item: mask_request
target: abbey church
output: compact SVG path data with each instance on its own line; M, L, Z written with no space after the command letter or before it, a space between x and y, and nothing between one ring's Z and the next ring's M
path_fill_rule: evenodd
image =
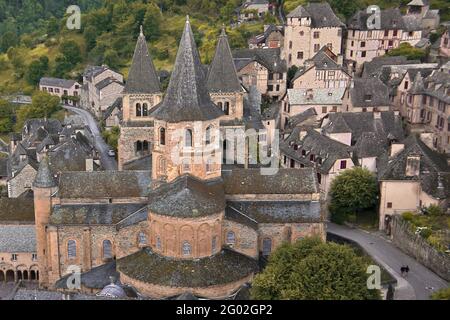
M265 259L281 244L314 235L325 238L325 229L315 168L279 169L270 175L262 174L258 165L223 164L224 144L217 134L228 129L247 129L255 126L246 112L248 89L242 86L236 72L226 33L223 29L218 40L215 56L210 66L202 65L189 20L187 18L167 91L163 92L142 31L138 38L131 67L122 98L122 119L118 153L119 171L62 172L58 177L52 171L47 158L41 161L33 186L39 281L42 288L96 294L113 281L116 288L132 288L142 296L154 299L169 298L189 293L198 297L214 299L230 297L251 281ZM81 272L81 287L73 288L69 279L77 269Z

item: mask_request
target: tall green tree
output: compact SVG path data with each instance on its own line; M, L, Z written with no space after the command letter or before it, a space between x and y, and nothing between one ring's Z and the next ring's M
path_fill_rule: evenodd
M154 40L160 37L160 25L162 20L162 16L159 9L155 4L151 3L152 4L149 4L147 9L145 13L143 25L145 34L147 39L150 40Z
M29 84L36 85L39 81L49 70L49 60L46 56L42 56L37 60L32 61L28 67L28 69L26 75L26 79Z
M36 91L32 97L32 101L31 105L22 107L17 111L17 115L16 130L20 130L23 126L26 120L34 118L46 118L50 117L61 108L60 105L60 97L54 96L42 91Z
M357 300L380 299L380 290L368 290L367 285L367 266L362 257L357 256L353 249L347 246L333 243L323 243L317 239L304 239L292 244L285 244L274 251L265 270L256 276L252 284L251 295L253 299L270 300Z
M426 54L425 50L413 47L408 43L404 42L406 43L402 43L396 48L391 50L386 54L389 56L404 56L409 60L419 60L423 61L426 56Z
M14 118L14 112L13 108L7 101L0 99L0 132L3 133L8 133L12 131L14 123L13 124Z
M16 46L18 43L18 38L17 34L11 31L8 31L3 34L0 39L0 52L7 52L9 48Z

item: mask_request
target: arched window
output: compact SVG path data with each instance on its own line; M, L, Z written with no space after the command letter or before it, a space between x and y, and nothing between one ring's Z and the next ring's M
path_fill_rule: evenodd
M166 171L166 162L164 158L162 157L160 157L159 160L159 172L160 174L164 174Z
M217 249L217 236L213 236L212 241L212 253L215 253Z
M161 238L158 236L156 238L156 249L158 250L162 250Z
M142 108L140 103L137 103L136 106L136 117L140 117L142 114Z
M149 149L149 142L145 140L144 142L143 140L143 148L142 146L143 151L148 151Z
M145 233L144 232L140 232L138 235L138 241L139 245L147 245L147 237Z
M192 147L193 145L193 141L192 130L190 129L186 129L185 134L185 146L188 147Z
M188 241L184 241L182 247L182 251L184 256L190 256L192 253L192 249L191 245Z
M217 104L220 109L223 109L223 103L222 102L218 102Z
M67 243L67 254L69 259L73 259L76 258L76 252L77 250L76 245L76 241L74 240L69 240Z
M104 259L110 259L113 257L112 250L112 244L110 240L104 240L102 244L103 258Z
M210 126L208 126L205 133L205 144L208 145L211 143L211 135L212 127Z
M223 112L226 114L224 115L229 115L229 110L230 104L228 101L224 103Z
M263 241L263 245L262 252L263 256L269 256L271 252L272 248L272 240L269 238L264 238Z
M148 116L148 105L149 104L145 103L143 105L143 110L142 115L144 116Z
M236 244L235 243L236 239L235 238L235 233L232 231L228 231L226 237L226 243L230 245Z
M165 128L160 128L160 133L159 131L160 137L160 145L165 145Z
M135 146L136 150L136 153L143 151L143 145L142 141L137 141L136 144L136 148Z

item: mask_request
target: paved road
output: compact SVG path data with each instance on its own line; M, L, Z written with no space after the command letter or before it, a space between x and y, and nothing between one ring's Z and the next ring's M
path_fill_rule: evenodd
M448 287L449 283L419 263L413 258L407 255L397 248L387 239L378 234L338 225L329 222L327 226L327 231L342 237L353 240L363 247L370 255L397 279L398 284L395 293L395 298L401 300L428 300L431 293L439 289ZM400 267L405 264L410 267L410 272L405 278L400 275Z
M63 107L71 111L82 117L86 124L90 129L93 135L94 139L94 145L100 156L100 160L102 165L105 170L117 170L117 163L114 157L109 157L108 152L111 148L104 140L102 137L99 129L97 123L92 115L87 111L83 109L67 106Z

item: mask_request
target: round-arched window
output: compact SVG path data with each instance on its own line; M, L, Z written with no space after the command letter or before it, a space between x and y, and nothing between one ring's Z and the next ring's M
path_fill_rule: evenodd
M103 254L103 259L111 259L113 257L112 248L112 244L110 240L104 240L102 244Z
M192 253L192 249L191 245L188 241L184 241L182 247L183 256L190 256Z
M69 240L67 243L67 254L69 259L77 258L76 257L77 253L76 242L75 240Z
M235 244L236 241L235 234L233 231L228 231L226 236L226 240L227 244L231 245Z
M192 147L193 145L193 137L192 130L190 129L186 129L185 134L185 146L188 147Z

